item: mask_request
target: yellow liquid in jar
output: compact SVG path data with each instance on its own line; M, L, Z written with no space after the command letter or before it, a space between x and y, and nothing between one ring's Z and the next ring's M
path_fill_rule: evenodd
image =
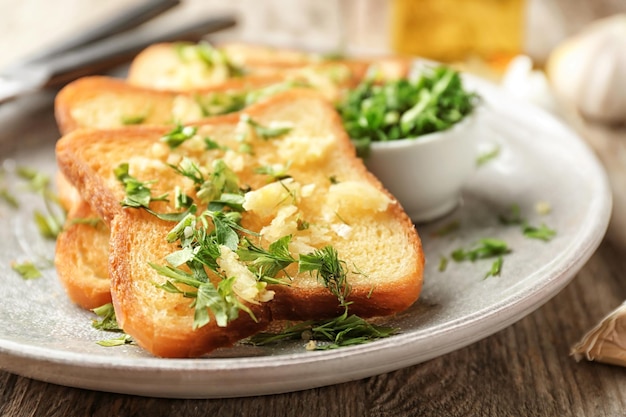
M419 56L443 62L460 62L477 57L495 66L504 65L512 58L523 51L525 8L525 0L392 0L391 15L391 31L392 47L396 52Z

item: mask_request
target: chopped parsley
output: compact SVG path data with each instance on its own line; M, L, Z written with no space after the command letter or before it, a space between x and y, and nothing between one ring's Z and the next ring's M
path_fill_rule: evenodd
M450 256L454 261L458 262L469 261L473 262L480 259L495 258L489 270L485 275L485 279L491 276L500 276L503 266L504 256L512 252L507 243L499 239L488 238L479 240L477 244L469 248L460 248L452 252ZM519 226L524 236L528 238L540 240L547 242L556 236L556 231L552 229L544 224L537 226L530 225L527 220L523 217L521 209L517 203L510 206L509 211L498 216L499 223L506 226ZM461 225L456 221L452 221L433 233L434 236L443 236L457 229ZM448 258L441 255L438 269L442 272L445 271L448 265ZM542 202L542 206L548 203Z
M505 225L515 225L520 226L524 236L528 238L540 240L547 242L556 236L557 232L551 228L542 223L540 226L534 226L528 223L526 219L522 217L519 205L515 204L511 206L508 214L503 214L499 216L500 222Z
M478 96L465 90L458 72L446 66L425 69L414 77L377 83L374 78L368 78L355 88L349 91L347 95L337 106L347 133L352 139L360 156L367 157L370 142L415 138L430 133L446 130L472 112L476 104Z
M207 42L203 41L195 44L180 42L174 45L176 54L183 63L187 63L197 61L204 63L207 69L212 70L218 67L226 68L226 77L235 77L245 75L245 69L233 63L227 55L222 50L215 48Z
M129 167L128 163L121 163L114 171L116 178L124 185L126 196L121 202L123 207L130 207L137 208L141 207L148 208L151 201L167 201L167 194L157 197L152 197L150 187L149 189L150 182L142 182L129 174Z
M206 150L220 150L225 151L229 149L213 140L209 137L205 137L204 140L206 146Z
M198 106L200 107L203 117L232 113L243 109L247 104L247 92L237 92L229 91L227 92L214 92L202 94L195 94L194 99Z
M243 114L241 117L241 121L251 127L255 133L257 137L266 140L282 136L292 130L292 126L287 126L271 127L265 126L254 120L247 114Z
M40 195L42 197L45 207L45 214L38 210L34 210L33 214L35 223L37 225L41 235L54 240L63 229L63 225L65 221L65 212L60 206L58 196L51 191L50 176L36 170L26 167L18 167L16 173L19 177L27 181L27 186L30 191Z
M440 256L439 264L438 269L441 272L445 271L447 267L448 263L448 258L444 256Z
M492 149L479 155L478 156L476 160L476 165L480 167L486 164L490 161L498 157L501 151L500 146L494 146Z
M289 170L291 164L289 161L286 165L282 166L264 165L266 166L257 167L255 170L256 173L270 176L270 181L278 181L292 177L286 172Z
M479 239L477 244L469 248L460 248L452 252L451 256L454 261L459 262L466 261L468 260L473 262L479 259L482 259L500 256L512 252L505 241L499 239L489 238Z
M509 254L512 250L508 246L503 240L490 238L480 239L477 244L469 248L459 248L451 253L451 258L456 262L470 261L474 262L479 259L496 258L488 272L486 273L485 278L492 276L499 276L501 272L503 264L503 255Z
M42 275L40 271L37 266L33 263L29 261L19 263L17 262L11 262L11 268L19 274L23 279L28 280L40 278Z
M96 342L99 345L105 347L112 347L121 346L134 343L130 335L126 334L122 334L122 335L116 338L109 339L107 340L103 340Z
M197 127L191 126L184 126L179 124L173 129L169 132L164 135L161 139L164 142L172 149L176 148L186 141L190 139L195 135L197 131Z
M272 279L277 276L279 272L285 272L285 269L296 261L289 251L288 247L291 240L291 234L281 238L269 245L267 250L251 242L250 239L244 239L243 243L239 248L237 252L241 260L248 263L248 268L260 279L268 279L272 282L277 282Z
M503 256L501 255L496 258L496 259L492 264L490 270L486 273L484 277L485 279L491 276L500 276L503 264Z
M147 118L145 115L130 115L126 116L122 116L121 120L121 124L126 126L131 125L138 125L144 123Z
M15 196L6 188L2 187L4 188L0 188L0 200L4 201L5 202L11 207L15 209L19 208L19 202Z
M547 227L544 223L537 227L526 224L523 227L523 233L525 237L546 241L550 241L556 234L556 230Z
M122 331L117 322L115 312L112 303L108 303L98 307L91 310L100 318L92 321L92 326L96 329L100 330L113 331Z

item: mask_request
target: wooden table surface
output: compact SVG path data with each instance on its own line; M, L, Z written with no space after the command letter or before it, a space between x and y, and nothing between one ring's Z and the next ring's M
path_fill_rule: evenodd
M0 371L0 416L14 417L19 416L239 416L411 416L610 416L623 415L626 409L626 368L587 362L576 363L569 355L570 347L604 316L626 299L626 162L619 159L626 150L626 129L605 127L572 119L571 123L590 143L606 166L614 191L614 212L607 236L597 251L567 287L543 306L504 330L462 349L418 365L362 380L298 392L249 398L202 400L177 400L141 397L92 391L53 385ZM5 61L23 53L24 49L3 50ZM0 11L5 12L19 3L0 0ZM32 42L25 46L17 42L18 47L35 49ZM34 1L24 1L32 10ZM20 27L13 21L16 31L19 36Z

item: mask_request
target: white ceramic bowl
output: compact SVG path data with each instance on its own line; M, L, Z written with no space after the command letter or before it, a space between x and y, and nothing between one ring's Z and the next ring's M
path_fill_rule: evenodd
M472 113L450 128L444 131L423 135L418 137L384 142L372 142L369 155L364 161L368 168L397 199L414 222L424 222L433 220L447 214L459 204L463 185L476 167L476 149L480 112L476 107Z

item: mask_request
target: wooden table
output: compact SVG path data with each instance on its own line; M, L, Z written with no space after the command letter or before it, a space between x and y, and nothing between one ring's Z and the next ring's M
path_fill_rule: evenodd
M573 124L596 150L607 168L615 193L615 209L608 236L591 259L564 290L538 310L496 334L462 349L419 365L362 380L299 392L251 398L207 400L175 400L140 397L83 390L44 383L0 371L0 415L9 417L22 416L103 416L132 415L161 416L179 415L192 416L348 416L441 416L534 416L613 416L623 414L626 407L626 368L586 362L577 363L569 355L570 347L591 327L626 298L626 187L626 164L618 159L626 144L626 129L608 128L572 119ZM4 59L20 55L24 50L3 50ZM9 7L9 1L0 0L0 9ZM19 6L11 2L10 8Z

